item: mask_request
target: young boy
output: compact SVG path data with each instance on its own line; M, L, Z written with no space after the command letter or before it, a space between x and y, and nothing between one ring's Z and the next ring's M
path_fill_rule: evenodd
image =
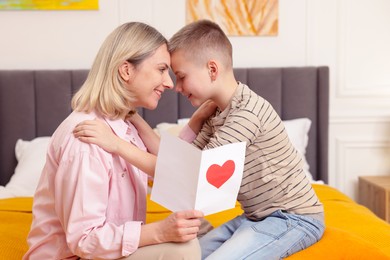
M169 50L171 54L171 65L176 77L176 90L188 98L193 106L199 106L209 100L213 101L217 106L215 114L206 121L197 135L198 129L191 129L191 123L182 130L181 138L191 142L200 149L208 149L230 143L245 141L247 145L243 178L237 200L241 203L244 214L211 231L201 238L202 259L281 259L310 246L318 241L322 236L324 231L323 208L303 170L302 159L289 140L280 117L267 101L252 91L246 85L236 81L233 73L232 56L232 46L227 37L218 25L210 21L202 20L187 25L177 32L169 41Z

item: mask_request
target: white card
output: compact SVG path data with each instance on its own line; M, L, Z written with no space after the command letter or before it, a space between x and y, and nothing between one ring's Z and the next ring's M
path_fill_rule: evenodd
M177 211L194 209L202 211L206 215L215 213L235 207L237 196L242 179L244 165L246 144L245 142L234 143L203 151L173 135L166 132L162 132L160 146L158 154L155 175L151 195L151 199L173 212Z

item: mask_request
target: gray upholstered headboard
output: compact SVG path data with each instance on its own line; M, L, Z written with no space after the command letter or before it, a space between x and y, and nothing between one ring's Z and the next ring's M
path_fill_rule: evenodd
M0 185L5 185L13 174L16 163L14 151L16 140L19 138L29 140L39 136L50 136L62 120L71 112L70 103L72 94L81 86L87 75L88 70L1 70L0 78ZM329 71L328 67L290 67L286 68L239 68L235 69L236 78L247 85L270 102L283 119L290 119L302 117L307 117L311 119L312 125L309 135L309 142L306 155L314 179L328 181L328 119ZM179 118L185 118L190 116L194 109L186 99L174 91L166 91L156 110L152 111L144 110L140 112L149 123L153 126L160 122L175 122Z

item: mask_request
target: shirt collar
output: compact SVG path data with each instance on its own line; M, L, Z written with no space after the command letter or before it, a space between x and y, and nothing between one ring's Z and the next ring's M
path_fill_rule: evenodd
M116 135L123 139L125 139L127 131L129 126L127 122L121 119L116 119L112 120L108 118L103 118L103 119L111 128Z

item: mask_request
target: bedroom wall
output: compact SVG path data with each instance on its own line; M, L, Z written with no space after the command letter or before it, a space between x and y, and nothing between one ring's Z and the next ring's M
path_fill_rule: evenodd
M279 33L278 37L230 37L234 50L234 67L265 67L288 66L325 65L330 66L330 117L329 184L338 188L353 198L357 198L357 176L362 175L390 175L390 47L390 4L390 0L280 0ZM168 38L185 23L185 0L146 0L140 1L118 0L99 0L100 11L1 11L0 16L0 69L60 69L89 68L100 45L108 33L121 23L134 20L146 22L157 28Z

